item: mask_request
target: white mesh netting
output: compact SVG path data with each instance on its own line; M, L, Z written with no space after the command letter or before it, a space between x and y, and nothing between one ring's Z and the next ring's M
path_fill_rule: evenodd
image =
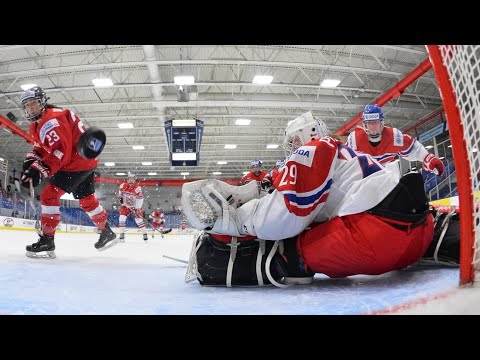
M458 107L460 111L460 116L463 127L463 136L465 141L470 167L472 194L474 197L474 211L473 216L474 232L474 255L473 260L477 272L480 268L480 212L479 208L480 204L480 154L479 150L480 142L480 45L445 45L440 47L443 62L446 67L449 74L451 83L454 89ZM476 278L478 282L478 272Z

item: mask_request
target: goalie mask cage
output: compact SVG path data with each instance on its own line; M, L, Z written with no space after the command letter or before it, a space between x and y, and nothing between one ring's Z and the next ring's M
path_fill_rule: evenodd
M460 220L460 284L463 285L474 282L475 276L480 268L480 197L478 193L480 189L480 122L480 45L427 45L427 50L435 73L448 123L456 172L458 189Z

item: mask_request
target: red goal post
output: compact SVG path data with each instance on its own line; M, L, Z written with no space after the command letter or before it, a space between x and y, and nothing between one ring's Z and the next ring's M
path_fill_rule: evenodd
M480 131L480 45L426 45L439 88L448 124L457 178L460 219L460 284L463 285L474 282L476 273L480 268L480 197L477 193L480 189Z

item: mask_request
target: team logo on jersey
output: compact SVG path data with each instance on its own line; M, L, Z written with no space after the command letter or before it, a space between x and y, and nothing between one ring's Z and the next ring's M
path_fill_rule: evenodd
M44 142L45 136L46 134L54 128L60 126L57 120L57 119L53 118L55 119L51 119L44 124L40 130L40 138L42 142Z
M394 146L403 146L403 135L401 131L395 128L394 129Z
M64 155L61 151L57 150L56 149L53 153L55 157L56 156L59 160L63 160L62 159Z
M302 164L306 166L311 167L313 160L315 152L316 146L302 146L302 147L293 152L289 159L289 161L294 161L297 163Z

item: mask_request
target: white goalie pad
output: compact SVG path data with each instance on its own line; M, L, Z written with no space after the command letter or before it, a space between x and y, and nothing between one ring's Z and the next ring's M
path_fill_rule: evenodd
M198 230L202 230L208 227L213 227L219 221L218 227L226 229L231 228L231 217L233 217L236 208L253 199L259 199L258 187L256 182L251 182L241 186L230 185L217 179L207 179L186 183L182 186L182 197L181 199L183 211L191 225Z

